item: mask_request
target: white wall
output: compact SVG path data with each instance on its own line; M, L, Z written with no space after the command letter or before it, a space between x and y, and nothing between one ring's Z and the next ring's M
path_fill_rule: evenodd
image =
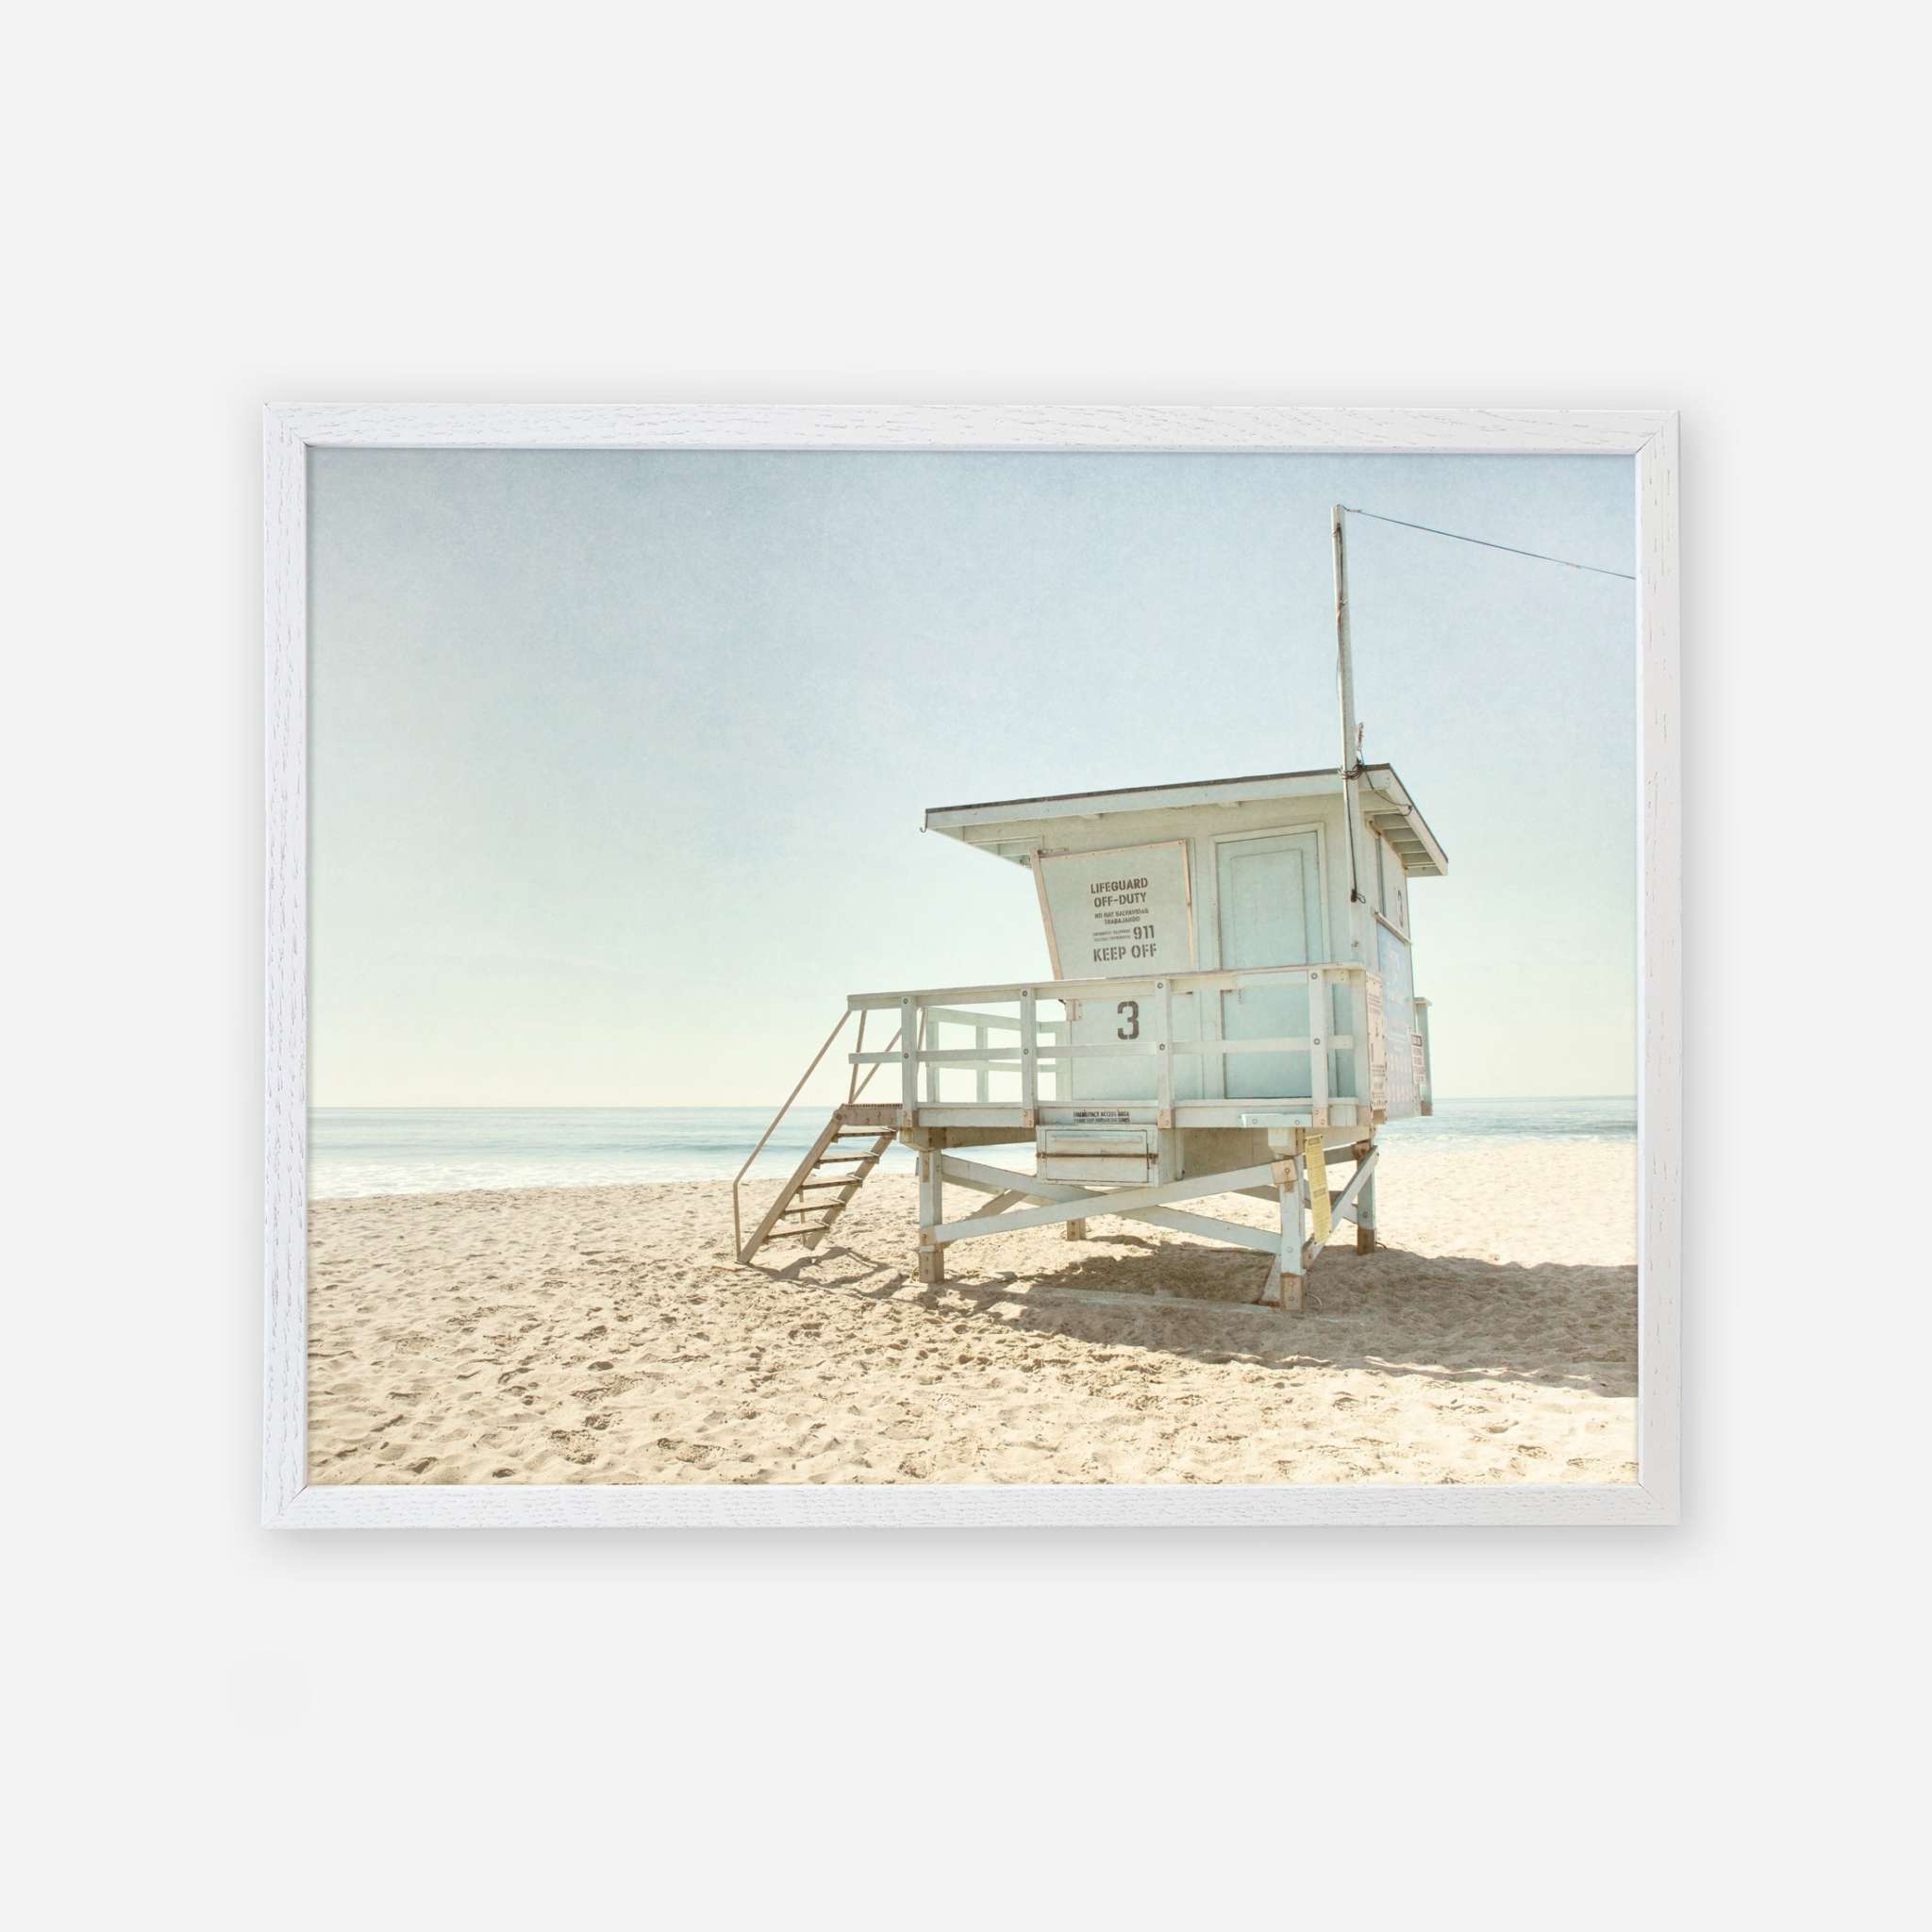
M1897 653L1919 611L1918 314L1903 285L1917 70L1886 55L1889 15L1854 4L1824 37L1685 8L953 13L585 9L439 11L37 13L15 28L11 131L30 158L14 227L4 784L11 850L6 1289L17 1890L40 1881L34 1924L471 1927L514 1924L1123 1925L1888 1923L1914 1744L1900 1642L1923 1423L1923 1234L1881 1147L1839 1220L1788 1045L1790 880L1825 877L1828 815L1761 831L1782 771L1857 756L1862 801L1911 690ZM255 1527L259 895L256 405L262 399L933 398L1682 405L1684 435L1689 1031L1688 1523L1674 1533L273 1537ZM1880 1092L1854 1120L1884 1121L1903 1040L1833 1063ZM1830 867L1876 865L1840 839Z
M1322 839L1325 958L1348 957L1347 881L1342 799L1339 789L1335 793L1257 800L1223 806L1176 808L1147 811L1124 810L1069 818L1019 822L1000 827L1003 841L1010 837L1051 852L1095 852L1183 841L1188 844L1194 926L1194 968L1210 971L1221 965L1216 841L1316 828ZM1063 960L1069 977L1080 977L1078 959Z

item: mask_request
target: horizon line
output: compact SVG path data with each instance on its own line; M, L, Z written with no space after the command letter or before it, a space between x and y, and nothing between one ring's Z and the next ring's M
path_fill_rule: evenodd
M685 1110L700 1108L758 1109L767 1107L767 1102L625 1102L560 1103L538 1101L502 1101L494 1102L358 1102L310 1103L309 1113L340 1111L492 1111L522 1110L574 1111ZM1519 1101L1635 1100L1640 1096L1635 1093L1450 1094L1432 1096L1437 1101ZM825 1103L792 1103L807 1112Z

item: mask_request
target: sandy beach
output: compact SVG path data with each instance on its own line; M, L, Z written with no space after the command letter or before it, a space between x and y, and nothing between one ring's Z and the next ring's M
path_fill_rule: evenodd
M1636 1343L1634 1157L1629 1143L1579 1141L1389 1150L1381 1174L1382 1250L1363 1258L1345 1233L1317 1265L1303 1317L1241 1307L1266 1274L1262 1257L1097 1215L1084 1242L1041 1229L955 1245L943 1287L913 1281L914 1184L882 1176L864 1190L823 1254L788 1259L774 1247L745 1267L731 1259L729 1191L718 1182L383 1196L311 1206L310 1462L315 1482L1486 1482L1633 1480ZM1261 1224L1264 1206L1228 1197L1222 1208Z

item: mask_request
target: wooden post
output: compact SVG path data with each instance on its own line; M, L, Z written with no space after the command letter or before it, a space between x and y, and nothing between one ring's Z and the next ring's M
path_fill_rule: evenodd
M1063 1225L1063 1239L1069 1242L1088 1240L1088 1222L1083 1218L1067 1221Z
M1157 981L1156 1027L1158 1037L1157 1051L1158 1064L1158 1104L1157 1129L1163 1134L1173 1130L1174 1124L1174 1053L1172 995L1169 981Z
M1372 1254L1377 1246L1375 1228L1375 1179L1373 1174L1357 1193L1354 1208L1356 1225L1356 1250L1358 1255Z
M908 1126L916 1124L918 1100L917 1075L918 1064L919 1014L913 999L904 998L900 1001L901 1020L899 1052L901 1074L901 1125Z
M1328 1038L1331 1005L1326 982L1320 971L1311 971L1307 976L1307 1008L1309 1024L1311 1121L1314 1129L1325 1129L1329 1120Z
M937 1284L944 1281L944 1248L935 1240L933 1232L943 1220L942 1156L937 1150L925 1150L917 1155L920 1225L917 1275L921 1283Z
M1303 1163L1291 1158L1274 1163L1280 1219L1278 1250L1270 1276L1270 1290L1278 1285L1279 1306L1285 1313L1303 1313L1306 1278L1304 1254Z
M1303 1313L1306 1281L1304 1267L1305 1226L1303 1203L1304 1171L1302 1160L1290 1162L1289 1183L1280 1190L1281 1288L1281 1306L1285 1313Z
M1022 1105L1025 1114L1025 1125L1031 1128L1037 1124L1039 1059L1038 1048L1037 998L1033 988L1024 990L1020 998Z
M1357 1127L1374 1124L1372 1086L1370 1022L1366 970L1351 974L1348 990L1351 1033L1355 1041L1351 1054L1351 1085L1355 1101Z
M975 1068L975 1101L980 1104L989 1102L991 1071L983 1058ZM986 1024L981 1022L974 1028L974 1049L982 1056L988 1051L989 1032Z

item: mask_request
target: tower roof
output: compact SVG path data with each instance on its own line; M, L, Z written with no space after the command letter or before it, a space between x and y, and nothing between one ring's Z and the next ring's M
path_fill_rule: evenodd
M1056 794L933 808L925 813L924 827L1019 863L1025 863L1052 821L1196 808L1206 810L1257 802L1332 795L1343 790L1341 773L1329 768L1075 793ZM1446 874L1448 859L1391 764L1364 764L1358 775L1363 812L1370 827L1389 838L1409 876L1432 876Z

